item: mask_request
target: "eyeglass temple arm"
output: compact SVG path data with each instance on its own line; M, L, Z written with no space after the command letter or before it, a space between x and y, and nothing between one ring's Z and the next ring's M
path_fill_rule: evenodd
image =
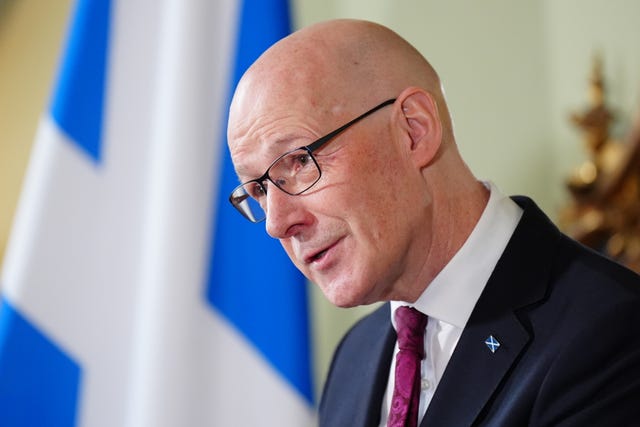
M319 148L325 143L333 138L357 122L363 119L369 115L386 106L394 103L397 100L395 99L390 99L380 104L368 111L359 116L337 129L314 142L306 147L309 151L313 152Z

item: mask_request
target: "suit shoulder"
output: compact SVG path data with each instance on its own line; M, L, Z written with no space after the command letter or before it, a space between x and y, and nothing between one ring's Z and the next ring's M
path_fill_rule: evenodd
M640 275L626 267L583 245L567 236L563 236L561 243L562 251L561 260L558 264L557 272L559 277L579 278L579 285L583 290L598 293L602 292L613 297L617 296L629 300L640 300Z

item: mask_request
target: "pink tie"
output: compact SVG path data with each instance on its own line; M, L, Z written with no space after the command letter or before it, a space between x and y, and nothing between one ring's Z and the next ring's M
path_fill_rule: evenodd
M397 309L395 313L399 351L396 358L395 379L395 384L391 407L386 427L417 427L418 413L420 397L421 369L421 360L425 357L424 344L424 334L427 321L427 316L411 307L403 306Z

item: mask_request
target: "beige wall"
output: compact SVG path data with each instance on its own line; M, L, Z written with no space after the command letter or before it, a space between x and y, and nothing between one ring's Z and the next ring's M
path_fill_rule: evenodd
M640 83L640 26L636 24L640 11L640 2L633 0L526 0L515 2L511 0L295 0L294 5L296 25L303 26L321 20L339 17L354 17L375 20L391 27L414 43L432 62L441 74L454 117L459 144L471 167L479 177L492 179L507 193L522 193L532 195L553 218L565 198L562 180L583 155L579 137L566 120L567 112L579 109L586 101L586 85L592 54L599 49L604 56L612 103L626 118L637 108ZM46 106L72 0L0 0L0 71L0 256L1 260L38 117ZM334 346L346 327L367 310L343 310L332 307L314 290L313 299L317 376L323 378Z
M38 118L48 102L51 83L53 81L59 53L72 0L0 0L0 265L2 260L31 145L37 126Z

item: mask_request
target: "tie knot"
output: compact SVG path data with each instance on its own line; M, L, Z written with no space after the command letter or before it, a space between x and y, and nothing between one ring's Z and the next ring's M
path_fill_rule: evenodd
M398 345L400 350L410 351L418 355L421 359L424 357L424 334L427 321L427 316L411 307L405 306L401 306L396 310L395 315L398 339Z

